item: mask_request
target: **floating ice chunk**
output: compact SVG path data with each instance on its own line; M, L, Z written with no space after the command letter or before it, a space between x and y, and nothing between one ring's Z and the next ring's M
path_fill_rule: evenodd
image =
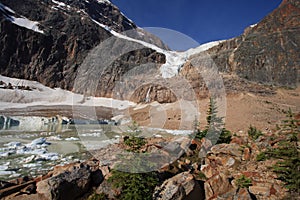
M71 137L69 138L64 139L67 141L78 141L79 139L80 138Z
M15 174L15 172L13 171L1 171L0 169L0 176L6 176Z
M23 167L26 168L34 168L43 166L39 163L31 163L27 164L23 164Z
M11 142L3 145L7 147L10 148L16 148L21 146L21 142Z
M62 139L60 135L56 136L51 136L47 138L47 140L54 141L61 141Z
M29 144L36 146L34 145L41 145L45 143L46 141L46 139L44 138L38 138L34 140Z
M8 169L8 166L6 165L0 165L0 171L4 171Z
M8 177L11 179L17 178L21 176L21 174L15 173L14 173Z
M40 159L41 158L48 161L49 160L54 161L60 159L60 157L58 153L47 153L40 155Z
M29 163L33 161L36 156L35 155L31 155L33 156L30 156L26 158L21 162L25 163Z

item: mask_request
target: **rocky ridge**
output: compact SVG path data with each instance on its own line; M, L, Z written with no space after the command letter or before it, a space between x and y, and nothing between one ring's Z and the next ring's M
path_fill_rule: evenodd
M129 35L128 37L153 43L163 48L167 48L159 39L137 27L133 22L125 17L119 10L119 9L108 1L98 1L94 0L88 1L35 1L31 0L21 1L5 1L1 1L0 18L1 24L0 43L3 48L0 53L1 75L18 78L37 81L47 86L54 87L58 87L69 90L73 90L74 81L77 76L77 70L91 49L95 47L112 36L111 31L121 33L125 31L124 35ZM121 66L125 63L130 66L133 63L143 63L143 59L149 57L162 64L163 59L157 59L152 50L143 47L142 50L134 50L123 56L124 61L121 59L113 64L116 66ZM120 76L120 74L112 74L109 76ZM140 55L138 58L134 55Z

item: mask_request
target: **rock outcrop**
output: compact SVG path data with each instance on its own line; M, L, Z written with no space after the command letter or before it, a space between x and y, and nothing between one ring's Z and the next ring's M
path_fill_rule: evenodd
M211 48L208 52L222 73L235 74L244 79L270 85L281 85L293 87L297 86L300 81L299 77L300 73L300 59L298 53L300 50L300 25L300 6L298 1L290 0L286 0L276 9L257 24L247 28L243 34L236 38L223 42L217 46Z
M194 188L199 187L197 183L194 179L193 175L188 172L183 172L171 178L166 180L162 185L156 188L153 195L153 199L158 200L175 200L190 199L194 192L196 192ZM203 199L204 194L202 193L198 194L197 199Z
M73 169L58 173L58 174L37 183L37 191L41 198L50 200L75 199L80 197L85 194L94 186L98 186L104 179L102 173L99 169L92 169L90 165L85 164L81 164L78 166L73 166Z
M108 39L112 36L111 31L115 31L119 33L126 31L123 35L128 35L133 38L149 42L154 44L163 48L167 48L159 39L139 28L122 14L117 7L108 1L95 1L97 0L83 1L79 0L73 1L66 0L58 1L39 0L13 1L5 1L1 1L0 18L1 27L0 40L0 45L2 48L0 54L0 66L1 75L18 78L37 81L47 86L54 87L58 87L69 90L73 90L75 78L82 74L77 74L78 69L88 54L90 50ZM101 91L96 93L104 96L110 96L113 85L109 83L131 68L133 64L143 64L143 62L150 60L154 60L158 63L164 63L164 58L155 54L153 50L143 47L128 53L110 66L103 66L100 62L100 67L107 67L112 69L106 71L109 75L110 82L106 80L100 83L108 87L105 92ZM113 70L123 65L122 69Z

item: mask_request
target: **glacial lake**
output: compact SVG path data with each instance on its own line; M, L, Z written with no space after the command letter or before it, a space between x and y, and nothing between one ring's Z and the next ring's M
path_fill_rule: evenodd
M39 175L44 175L56 165L63 165L88 159L92 157L88 150L93 150L103 148L110 144L119 142L119 140L129 129L128 125L121 126L97 124L82 124L78 125L72 124L49 124L41 123L41 118L37 117L13 117L21 122L18 126L4 127L0 131L0 180L9 180L24 176L35 177ZM148 137L165 137L175 135L187 135L188 131L172 131L146 128L141 127L142 132L141 136Z

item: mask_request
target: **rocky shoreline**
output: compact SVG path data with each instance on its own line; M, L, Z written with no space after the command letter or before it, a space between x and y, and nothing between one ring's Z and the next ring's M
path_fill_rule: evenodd
M151 154L156 154L164 155L168 158L175 156L172 161L167 163L155 171L160 175L159 185L154 189L153 199L160 199L164 200L173 199L250 199L284 199L288 194L281 181L277 180L277 175L270 168L275 160L257 161L256 157L261 151L269 146L276 146L277 141L270 140L277 134L269 131L255 141L251 139L246 135L241 133L232 137L232 141L228 144L220 144L212 146L210 141L204 138L202 140L194 139L189 139L184 137L178 136L171 138L161 138L159 137L147 139L147 144L141 148L140 152L147 152ZM92 194L105 194L107 199L116 199L120 193L120 189L115 189L108 180L114 167L119 162L117 158L126 148L122 140L120 143L110 145L105 148L92 152L93 158L83 162L77 162L62 166L57 166L47 174L30 180L24 178L15 180L8 182L1 182L0 193L1 198L7 199L87 199ZM251 180L251 184L247 187L242 187L238 184L242 177ZM203 154L203 149L208 149L207 154ZM168 148L162 147L162 144L167 144Z

